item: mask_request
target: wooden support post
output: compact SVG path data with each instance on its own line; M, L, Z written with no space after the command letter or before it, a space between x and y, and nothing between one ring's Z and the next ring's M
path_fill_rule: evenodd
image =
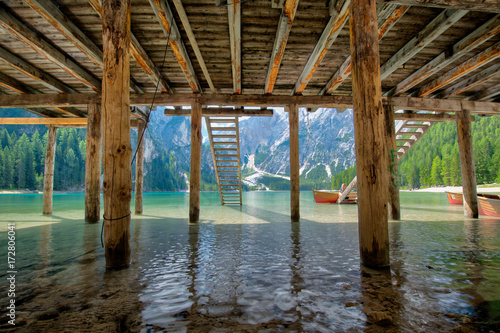
M463 109L462 112L456 112L457 132L462 177L463 193L464 215L468 217L477 218L478 216L478 207L476 181L476 174L474 161L472 140L471 131L471 119L469 110Z
M201 133L202 125L202 106L199 101L194 101L191 106L191 153L190 176L190 185L189 183L190 191L189 214L189 222L198 222L199 218L200 204L200 189L201 167L201 151L202 137Z
M130 260L130 206L132 189L131 162L132 153L130 135L130 102L129 98L130 78L129 64L130 26L130 0L104 0L102 4L103 14L103 48L104 54L102 102L103 166L104 171L103 184L104 210L104 239L106 266L110 268L116 268L127 266Z
M102 147L101 134L101 116L100 105L92 103L88 105L87 121L87 141L86 152L85 175L85 220L88 222L98 222L100 219L100 200L101 160L101 151Z
M137 133L137 143L136 166L136 170L135 193L135 214L142 214L143 210L143 165L144 157L145 135L146 123L140 120Z
M299 145L299 125L298 104L293 104L289 106L289 111L290 151L290 181L291 221L296 223L300 218L300 208L299 204L300 200L300 184Z
M383 133L384 121L381 94L380 63L377 24L376 1L352 0L350 8L350 36L352 67L355 141L356 159L358 186L358 207L359 237L361 260L364 265L377 268L390 266L387 209L387 161Z
M54 170L57 128L49 125L48 137L46 151L45 161L44 176L43 199L43 214L52 214L52 205Z
M400 220L400 206L399 187L400 183L399 164L399 159L397 154L394 116L394 110L392 106L384 105L384 128L385 142L388 161L388 195L389 217L394 220Z

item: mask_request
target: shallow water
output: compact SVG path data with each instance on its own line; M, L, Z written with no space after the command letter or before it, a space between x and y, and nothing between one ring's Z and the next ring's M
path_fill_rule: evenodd
M7 267L7 222L16 222L16 329L29 332L66 331L131 331L158 332L162 331L237 332L259 331L268 332L375 332L500 331L500 218L464 218L462 207L445 205L445 195L438 193L402 193L402 222L389 222L391 250L391 270L375 271L360 267L356 205L315 204L309 192L301 192L301 223L291 223L289 217L289 192L253 192L244 193L243 207L221 207L217 193L202 193L200 224L188 224L188 195L184 193L144 194L144 215L133 216L131 228L132 264L127 270L107 271L100 239L101 224L84 224L84 195L55 194L53 216L41 216L42 195L0 195L0 248L2 252L3 267ZM6 269L1 270L2 290L8 290ZM1 313L0 329L9 329L8 318ZM0 306L5 310L9 299L2 295Z

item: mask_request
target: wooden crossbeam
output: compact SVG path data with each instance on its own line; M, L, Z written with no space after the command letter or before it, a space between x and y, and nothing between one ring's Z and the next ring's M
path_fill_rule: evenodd
M397 22L407 11L411 7L407 6L402 6L388 5L381 13L379 17L379 27L378 34L379 39L380 41L383 37ZM343 82L350 76L352 70L351 65L351 56L349 55L333 76L332 76L323 89L320 94L322 95L324 94L331 95L334 91L338 89Z
M353 99L349 96L322 96L246 95L220 94L204 94L200 95L194 94L161 94L156 96L156 105L179 106L188 106L192 100L198 99L202 105L220 105L274 107L284 106L296 103L301 107L320 108L352 108ZM400 110L420 110L444 112L459 112L465 108L473 113L492 114L500 114L500 103L489 102L428 98L404 97L387 97L383 96L381 101L386 105L391 105ZM70 106L79 107L86 106L90 103L100 103L100 96L96 94L41 94L37 95L30 94L21 96L11 95L0 95L0 108L59 107ZM154 94L130 94L130 102L132 106L150 106ZM262 112L262 110L245 110L243 112ZM178 110L179 114L185 112Z
M0 118L0 125L48 125L58 127L87 127L87 118L34 118L18 117L16 118ZM142 120L133 120L133 118L130 122L130 127L138 127Z
M483 101L487 101L500 94L500 84L493 86L486 89L480 92L476 93L472 100Z
M167 0L149 0L149 1L162 28L166 36L168 36L168 40L174 54L193 92L201 92L201 87L198 81L196 74L189 56L183 42L178 28Z
M91 87L96 91L100 91L101 87L101 81L95 77L85 69L80 66L67 55L62 52L46 40L41 37L37 32L28 27L30 26L15 17L3 7L0 6L0 26L8 31L17 38L25 43L38 53L59 66L67 72L85 84Z
M442 113L435 114L427 113L395 113L394 115L394 119L396 120L419 121L428 121L435 122L448 121L452 121L452 122L456 121L456 118L454 114Z
M241 79L241 1L237 0L228 0L228 5L227 7L228 13L229 33L230 39L231 63L232 69L233 86L233 90L235 94L241 94L242 90Z
M166 93L167 92L173 93L173 91L170 87L166 79L160 72L160 71L153 62L135 36L131 30L130 35L130 51L137 63L144 71L155 85L159 83L159 86L162 92ZM102 5L101 0L87 0L90 4L98 14L102 17Z
M415 55L419 52L461 18L469 12L465 10L461 10L450 9L445 10L434 19L422 30L386 62L381 68L381 80L385 79Z
M500 42L485 50L456 67L422 87L415 95L419 97L423 97L431 94L437 90L453 82L480 67L500 57Z
M285 5L282 7L282 11L279 20L275 39L266 77L265 84L264 93L271 94L275 84L282 59L284 54L287 42L295 16L296 11L298 6L299 0L287 0Z
M393 3L402 5L417 6L433 7L442 8L450 8L463 9L473 11L478 11L500 13L500 3L496 0L484 0L480 1L472 0L376 0L377 2L382 3Z
M500 33L500 14L495 16L461 40L453 46L451 55L449 55L444 51L420 69L399 83L390 93L395 96L410 89L447 66L465 54L471 51L499 33Z
M273 117L273 109L263 109L265 110L257 109L244 109L222 108L202 108L202 115L208 117L226 116L228 117L251 116L260 116ZM190 110L176 109L165 109L164 114L170 116L190 116ZM229 130L235 131L235 127L226 128Z
M316 71L325 55L336 39L347 21L351 0L345 0L338 14L331 17L325 28L301 73L292 92L292 95L298 95L302 94L310 80Z

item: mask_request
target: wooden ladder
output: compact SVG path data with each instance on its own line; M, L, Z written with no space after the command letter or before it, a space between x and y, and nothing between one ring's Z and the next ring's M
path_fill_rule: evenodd
M432 125L432 122L410 121L401 120L396 123L396 148L399 161L410 149L423 135Z
M396 124L396 147L398 159L399 161L409 150L423 135L432 125L434 123L430 122L414 121L399 120ZM340 204L348 195L357 184L357 176L355 176L347 188L343 192L337 201Z
M240 164L240 151L239 128L238 117L205 117L217 182L222 205L231 204L237 204L242 205L241 165Z

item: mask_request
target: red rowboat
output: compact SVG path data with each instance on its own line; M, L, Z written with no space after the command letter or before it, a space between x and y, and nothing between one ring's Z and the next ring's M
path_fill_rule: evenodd
M462 193L446 192L445 192L447 196L449 202L453 205L463 205L463 195Z
M336 203L339 197L339 192L337 191L333 192L329 191L321 191L313 190L313 194L315 202L318 203Z
M484 215L491 216L500 217L500 195L484 194L478 194L478 206L479 214Z

